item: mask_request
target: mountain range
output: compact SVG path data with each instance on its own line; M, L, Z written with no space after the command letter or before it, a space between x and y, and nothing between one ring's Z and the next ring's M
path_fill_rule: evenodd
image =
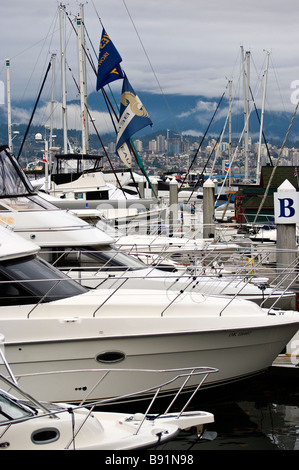
M185 134L201 136L205 134L208 128L207 135L217 137L222 133L225 126L225 135L228 136L228 123L226 124L229 106L228 100L220 97L211 98L207 98L203 96L168 94L155 94L142 92L137 93L148 113L153 123L153 127L148 127L138 133L141 135L158 132L162 129L169 129L178 134ZM290 124L292 117L292 113L279 111L268 113L265 110L264 117L263 128L265 137L268 142L274 142L279 145L283 142ZM232 136L238 139L243 131L244 125L244 113L242 109L232 111ZM250 115L249 126L249 133L253 140L258 140L260 128L260 122L261 110L253 108ZM299 115L294 119L289 136L288 141L294 142L299 141ZM88 102L91 109L96 109L98 97L96 93L91 93L88 98ZM116 97L118 103L121 97Z
M207 137L219 137L225 127L225 137L227 141L228 131L228 122L226 126L228 111L228 100L219 97L209 98L202 96L169 94L165 95L142 92L137 93L154 124L147 127L135 134L133 138L154 134L158 135L162 131L168 129L177 134L184 134L196 136L201 136L207 133ZM277 145L281 145L285 137L292 118L292 113L278 111L269 113L265 110L263 127L265 139L269 142ZM232 135L235 139L239 139L244 127L244 115L242 107L232 112ZM260 110L252 110L249 125L249 134L254 141L258 140L260 127L259 122ZM88 97L88 104L92 116L92 111L103 111L104 100L100 101L102 94L93 92ZM5 107L1 105L0 110L1 123L0 128L0 138L2 144L7 143L7 120ZM295 116L288 139L288 144L299 142L299 117ZM32 101L22 105L29 115L35 105ZM20 135L24 134L27 123L13 128L20 131ZM44 132L35 126L33 132ZM120 96L115 96L115 102L120 103ZM41 102L38 106L42 106Z

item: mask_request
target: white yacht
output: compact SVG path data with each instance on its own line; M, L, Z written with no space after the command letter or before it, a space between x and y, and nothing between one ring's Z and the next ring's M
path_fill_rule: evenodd
M149 401L145 409L139 404L137 410L129 412L112 411L110 407L115 407L115 402L129 401L130 396L119 397L115 400L99 400L86 407L84 403L75 406L64 403L54 404L50 402L41 402L21 388L6 359L4 351L4 337L0 334L0 357L7 370L7 375L0 374L0 420L1 448L7 450L135 450L155 448L178 436L181 430L192 433L196 430L197 439L203 438L205 424L214 422L214 417L212 413L201 411L187 411L189 404L208 375L218 370L206 367L200 367L188 370L168 371L178 375L170 381L175 381L180 385L180 389L175 398L171 397L163 413L154 414L153 410L158 398L166 384L161 383L157 388L135 392L131 398L136 399L140 393L142 399L148 393ZM182 402L179 409L173 410L178 400L182 400L182 394L187 383L192 375L197 377L198 384L192 396ZM125 370L119 370L120 380L127 375ZM161 371L148 371L149 374L159 375ZM109 411L102 411L105 406L109 405ZM107 376L111 370L102 371ZM4 389L9 388L9 393Z
M208 377L204 386L213 386L241 379L260 372L268 368L297 331L299 323L299 313L294 311L266 310L251 302L227 297L206 297L195 291L189 292L141 289L101 289L88 290L36 256L40 248L6 228L0 226L0 330L5 337L6 357L21 387L41 400L56 402L77 402L118 396L157 385L140 369L169 369L188 368L206 364L220 371ZM120 381L117 375L110 375L104 383L95 383L98 372L109 367L113 368L130 369L124 380ZM192 377L188 385L196 386ZM162 374L160 378L163 382L167 379ZM170 385L166 391L174 391Z

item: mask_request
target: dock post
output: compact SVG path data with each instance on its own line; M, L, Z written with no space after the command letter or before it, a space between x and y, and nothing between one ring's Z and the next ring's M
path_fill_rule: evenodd
M279 280L281 281L282 286L287 287L294 281L295 275L295 267L297 255L296 240L296 224L299 220L299 205L298 194L292 184L286 179L274 194L274 205L275 221L277 228L277 238L276 247L277 251L276 258L276 268Z
M169 235L171 236L176 228L178 223L178 184L175 178L174 178L170 181L169 186Z
M203 238L214 238L215 234L215 186L212 180L209 178L203 185Z

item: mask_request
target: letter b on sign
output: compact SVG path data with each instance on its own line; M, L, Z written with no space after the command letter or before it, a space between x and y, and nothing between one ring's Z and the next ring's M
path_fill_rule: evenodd
M294 199L290 198L278 198L280 209L278 217L285 217L289 218L290 217L294 217L295 213L294 204Z
M295 188L286 180L278 189L278 190L274 195L274 200L275 224L295 224L299 222L299 193L297 193Z

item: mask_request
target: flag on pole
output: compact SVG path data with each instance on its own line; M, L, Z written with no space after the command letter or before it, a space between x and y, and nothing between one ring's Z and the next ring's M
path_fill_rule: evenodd
M109 36L103 28L99 51L98 68L96 88L97 91L102 88L109 83L118 79L123 78L123 73L119 63L123 60L111 40Z
M125 165L129 168L133 167L132 166L132 157L130 149L127 143L125 143L120 147L118 148L117 153L120 158Z
M116 150L119 155L126 149L125 147L133 134L140 130L148 125L152 125L152 122L145 108L131 86L126 76L124 78L121 98L120 115L118 134L117 135Z

